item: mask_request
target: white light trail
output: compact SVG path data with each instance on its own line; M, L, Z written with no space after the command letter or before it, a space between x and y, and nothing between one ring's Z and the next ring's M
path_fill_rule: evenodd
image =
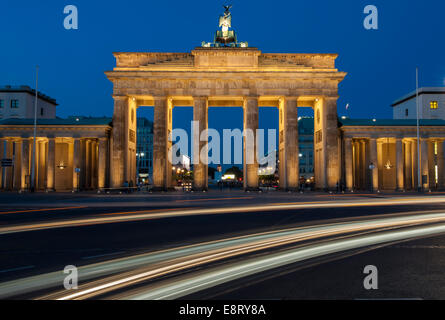
M84 226L111 223L117 223L133 221L139 221L169 218L181 216L214 215L240 213L277 211L307 209L330 208L382 206L409 205L432 204L445 203L445 197L418 197L414 198L398 197L399 198L354 200L332 201L281 203L262 205L215 208L187 209L166 209L155 212L151 210L138 212L120 212L109 214L104 214L99 217L83 218L46 222L36 222L10 226L0 227L0 235L5 234L60 228Z

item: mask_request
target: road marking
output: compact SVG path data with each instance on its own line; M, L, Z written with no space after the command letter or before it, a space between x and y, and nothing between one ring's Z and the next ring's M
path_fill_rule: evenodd
M127 252L125 251L122 251L118 252L111 253L96 255L92 256L82 257L81 259L87 260L88 259L92 259L102 257L116 255L121 254Z
M5 273L9 272L18 271L22 270L31 269L35 267L34 265L29 265L31 266L26 266L14 268L2 270L0 270L0 273Z
M68 210L77 209L86 208L86 206L80 206L78 207L72 207L54 208L36 209L27 210L15 211L4 212L0 212L0 215L6 214L25 213L34 212L51 211Z

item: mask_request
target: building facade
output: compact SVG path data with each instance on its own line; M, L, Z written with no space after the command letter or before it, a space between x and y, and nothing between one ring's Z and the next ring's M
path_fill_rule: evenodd
M340 121L339 131L342 137L341 153L342 157L342 180L348 190L401 191L418 190L419 185L424 191L445 189L445 164L444 160L445 126L445 120L420 120L420 145L418 145L416 120L366 120L346 119ZM418 173L420 168L420 178Z
M153 122L145 118L137 118L137 146L136 151L137 165L138 181L142 181L147 182L152 181L153 167Z
M299 155L299 163L300 177L310 181L314 176L314 119L311 117L302 117L298 119L298 133Z
M10 86L0 87L0 120L12 118L15 119L34 119L35 99L35 90L30 88L29 86L20 86L16 87ZM57 105L56 100L43 94L38 91L38 96L37 119L56 119L56 109Z
M105 188L109 183L109 165L110 135L112 128L110 118L91 119L44 119L38 120L36 144L36 154L34 162L35 170L35 190L46 191L96 190ZM0 121L0 159L8 159L12 162L12 166L3 166L0 172L1 190L29 190L31 185L31 177L34 142L34 128L32 119L8 119Z
M425 87L419 89L419 119L438 119L445 120L445 87ZM393 119L417 119L417 104L416 100L417 96L416 91L414 91L398 99L392 104L393 110Z

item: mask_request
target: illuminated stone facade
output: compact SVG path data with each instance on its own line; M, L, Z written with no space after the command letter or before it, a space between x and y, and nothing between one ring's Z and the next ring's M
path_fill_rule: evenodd
M338 86L346 74L337 70L335 66L336 54L266 54L255 48L197 48L190 53L115 53L116 65L114 70L105 73L113 84L114 109L110 173L112 187L119 187L126 181L132 181L136 175L136 143L135 139L136 121L136 109L140 106L154 106L154 148L153 179L155 187L168 190L171 186L171 164L167 160L170 143L167 137L172 128L172 109L176 106L192 106L194 110L194 121L200 121L200 132L208 127L208 108L212 106L241 106L244 110L244 129L258 129L258 106L278 107L279 111L279 129L280 183L282 189L296 189L299 181L297 107L313 107L315 114L315 172L318 189L334 189L340 179L340 140L337 119ZM244 164L244 177L245 189L258 189L258 164ZM208 184L207 167L204 163L194 164L194 187L198 190L206 189ZM194 137L193 146L200 149L207 143Z
M105 188L109 182L108 174L109 170L109 149L111 128L111 119L99 119L58 119L38 120L35 164L36 190L49 191L92 190ZM12 159L13 167L4 167L0 172L1 190L29 190L31 181L33 138L33 119L10 119L0 121L0 159Z
M419 186L418 164L420 158L420 187L425 191L445 189L445 162L444 155L445 133L445 120L422 120L420 128L420 154L418 153L416 120L348 120L341 120L340 130L342 137L342 180L348 190L386 190L397 191L417 190Z

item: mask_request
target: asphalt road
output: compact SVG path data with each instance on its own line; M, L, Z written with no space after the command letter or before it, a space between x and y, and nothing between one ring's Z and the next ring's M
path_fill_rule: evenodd
M340 258L325 259L305 265L294 265L260 274L184 297L186 299L243 300L247 299L260 300L306 300L321 299L330 300L334 299L349 300L441 300L445 299L445 235L436 237L419 239L412 241L398 243ZM365 277L364 268L369 265L377 266L378 273L378 290L365 290L363 283Z
M113 195L79 194L30 195L0 194L0 283L50 272L61 272L66 265L84 266L99 262L145 253L203 243L215 240L244 236L288 228L304 227L336 222L355 221L376 216L404 215L419 212L445 212L445 198L440 194L430 194L420 197L416 195L349 195L269 193L263 194L236 192L226 193L213 192L189 194L153 194ZM233 291L228 283L220 292L230 291L226 295L204 290L202 297L242 298L261 291L256 286L263 286L264 298L307 298L360 297L359 291L354 291L352 284L346 293L320 290L329 277L329 264L337 263L334 270L353 277L355 268L361 265L361 260L354 265L344 261L330 262L291 273L288 277L301 278L299 287L309 288L300 291L272 283L291 282L286 276L278 278L283 280L265 280L260 284L252 285L250 277L246 277L245 288ZM387 248L377 250L375 261L383 261L398 255L383 250L391 250ZM317 276L305 277L302 272L317 272ZM261 279L266 279L270 274L259 273ZM418 249L420 256L429 250ZM307 279L315 278L320 279L313 283ZM441 291L435 290L436 296L442 296ZM360 259L362 255L347 259ZM433 260L443 264L439 258ZM238 279L236 284L245 283ZM430 297L423 295L419 292L419 297ZM37 226L42 229L32 230Z

